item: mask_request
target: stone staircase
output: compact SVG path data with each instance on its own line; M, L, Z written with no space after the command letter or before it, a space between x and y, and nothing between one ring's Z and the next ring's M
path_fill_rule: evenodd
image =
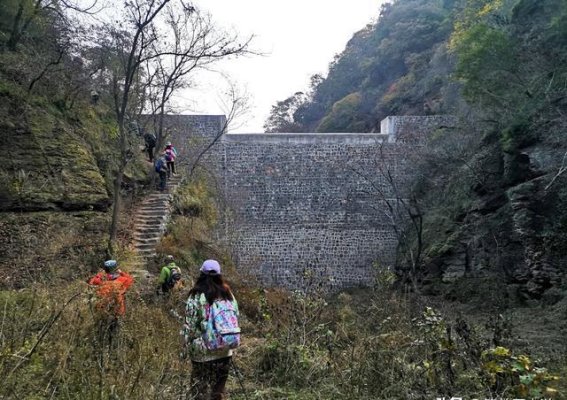
M133 246L137 254L137 264L141 267L147 260L156 255L156 246L160 241L165 231L170 215L173 195L182 180L180 176L178 175L170 178L167 184L167 190L164 192L155 191L145 198L139 206L135 216L135 224L133 238Z

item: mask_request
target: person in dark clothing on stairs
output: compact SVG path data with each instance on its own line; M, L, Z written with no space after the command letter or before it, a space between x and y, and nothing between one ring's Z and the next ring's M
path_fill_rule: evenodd
M167 163L165 157L165 153L155 162L155 170L159 175L159 190L163 192L164 191L166 190L167 178Z
M149 162L153 162L153 157L154 149L156 145L156 139L155 135L149 132L148 132L144 134L145 148L144 150L147 152Z

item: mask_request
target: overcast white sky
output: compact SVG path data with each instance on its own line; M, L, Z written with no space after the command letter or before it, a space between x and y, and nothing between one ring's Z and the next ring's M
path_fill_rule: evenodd
M227 74L250 94L252 106L248 118L240 121L241 126L237 129L231 128L235 132L263 132L263 125L273 105L298 91L307 91L310 76L316 73L326 74L328 66L335 54L340 53L353 34L377 18L380 6L386 0L352 0L347 2L336 0L195 0L194 2L200 9L208 11L218 26L228 29L234 28L244 37L255 34L254 47L267 55L236 59L216 67ZM198 114L216 114L223 113L218 100L224 86L223 79L216 75L208 74L199 78L201 86L198 92L193 91L179 99L180 111Z

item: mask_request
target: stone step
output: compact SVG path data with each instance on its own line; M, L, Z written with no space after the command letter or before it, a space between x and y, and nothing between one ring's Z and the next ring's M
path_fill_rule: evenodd
M139 209L151 209L149 208L157 209L155 208L168 209L170 206L170 202L164 202L160 200L159 200L155 202L150 202L142 203L139 207Z
M161 236L154 236L156 237L148 238L137 238L134 240L134 244L135 246L139 245L143 245L150 244L157 245L157 243L161 240Z
M170 209L170 205L168 204L167 206L157 205L158 206L148 205L143 205L137 208L136 212L147 211L157 211L168 212Z
M165 227L165 221L164 221L157 219L153 219L151 220L136 220L136 226L135 231L141 231L146 228L153 229L160 229L160 230Z
M141 202L140 204L144 205L145 204L168 204L171 199L167 198L157 197L153 198L148 198Z
M134 236L133 241L134 244L150 243L154 243L157 244L161 239L161 235L156 235L152 236L148 236L146 237L140 236Z
M137 208L140 209L154 209L159 208L166 209L170 208L171 202L169 201L165 202L159 201L160 202L152 203L154 202L139 204L141 205Z
M154 231L147 233L159 234L163 233L165 230L165 224L160 223L156 222L149 222L142 224L138 223L136 224L135 233L145 233L144 228L147 228Z
M162 192L157 190L149 195L140 203L135 215L134 223L133 246L137 253L137 257L136 261L141 265L145 264L147 260L156 255L156 247L159 243L165 231L165 225L171 212L171 203L173 199L173 192L175 192L183 180L181 175L177 175L169 178L166 184L166 189ZM144 267L137 268L140 275L144 274Z
M150 226L137 226L134 230L134 235L161 235L165 230L165 225L164 227L152 225L148 225Z
M158 244L154 243L152 244L134 244L134 248L139 252L137 253L155 253L156 245Z
M157 210L153 209L148 209L146 210L137 210L135 215L138 216L143 216L148 214L148 213L152 214L159 213L162 215L169 213L171 211L168 209L164 210L158 209Z
M152 224L161 223L166 221L168 216L164 215L159 216L155 215L154 216L148 215L137 215L134 220L134 222L139 223L142 225L147 224L145 225Z
M172 195L168 193L156 192L150 195L146 201L154 200L158 200L167 201L171 200L172 196Z
M152 203L140 205L138 208L138 210L159 210L157 209L163 210L167 210L170 208L170 204L169 202L166 204L150 204Z
M155 236L163 234L165 231L165 223L162 227L162 225L143 225L137 226L134 230L134 235L155 235Z
M137 217L162 217L167 216L165 215L169 213L169 211L155 210L147 210L141 211L139 210L136 214Z
M167 220L167 214L154 215L150 215L142 214L141 215L137 215L136 214L135 221L139 221L141 223L156 221L163 221Z
M168 212L164 210L153 210L141 211L139 210L136 214L136 216L141 217L145 216L152 217L157 217L166 216L164 215Z
M136 228L134 231L134 236L139 235L160 235L166 230L158 227L151 226L149 227L144 227Z

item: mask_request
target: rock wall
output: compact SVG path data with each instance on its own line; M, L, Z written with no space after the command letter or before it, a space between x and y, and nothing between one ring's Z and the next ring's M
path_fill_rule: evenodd
M397 131L393 130L390 135L353 133L263 134L224 134L216 142L204 163L215 171L222 196L231 212L226 214L218 236L231 245L238 266L258 275L266 285L301 287L320 284L332 288L372 284L375 266L386 267L394 262L397 240L389 207L395 197L387 176L392 176L399 188L403 188L415 147L406 143L397 143L391 138ZM179 127L173 137L181 149L195 140L194 126L204 126L208 131L198 135L205 138L207 132L217 134L221 132L203 124L211 118L218 118L217 128L222 125L222 117L196 116L176 116L177 125L184 117L187 128ZM428 129L418 129L419 134L426 134L434 125L432 117L428 117ZM404 129L408 131L409 122L405 120ZM413 119L412 123L419 124L419 119Z

